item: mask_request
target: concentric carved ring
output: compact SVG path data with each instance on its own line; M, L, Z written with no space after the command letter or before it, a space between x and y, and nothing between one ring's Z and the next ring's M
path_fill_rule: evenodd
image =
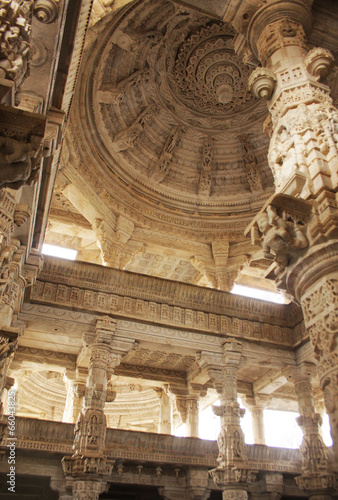
M168 78L170 86L176 97L190 109L199 113L222 115L240 111L256 99L247 88L247 81L250 70L237 57L232 47L233 33L231 27L222 23L213 22L189 33L179 47L176 56L171 73Z

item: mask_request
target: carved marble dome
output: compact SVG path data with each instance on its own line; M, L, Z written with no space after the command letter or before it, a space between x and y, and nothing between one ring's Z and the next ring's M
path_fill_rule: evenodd
M171 211L187 211L195 215L246 212L266 198L266 190L272 190L273 178L266 160L267 139L262 133L262 122L266 114L266 105L255 98L247 89L247 81L250 70L236 55L232 45L234 33L230 26L195 12L175 7L169 2L152 1L135 4L109 23L96 42L89 47L81 78L82 84L77 103L74 107L74 121L82 103L86 103L85 114L82 118L80 128L73 132L79 147L77 152L84 160L95 152L109 183L117 184L148 205L159 204ZM249 136L256 159L256 173L262 188L252 187L244 159L242 139L245 134Z

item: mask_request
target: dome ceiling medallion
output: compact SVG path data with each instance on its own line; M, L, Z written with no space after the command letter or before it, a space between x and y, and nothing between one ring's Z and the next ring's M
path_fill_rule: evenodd
M198 112L214 115L222 115L242 111L247 105L257 101L247 88L247 81L250 70L238 59L232 47L233 31L228 25L214 22L200 28L188 36L180 46L177 53L172 73L169 77L171 88L178 98L188 107Z

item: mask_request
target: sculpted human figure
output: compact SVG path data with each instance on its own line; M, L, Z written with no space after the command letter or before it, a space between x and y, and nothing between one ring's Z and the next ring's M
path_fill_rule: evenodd
M227 435L225 428L221 426L221 430L219 436L218 434L217 442L219 451L219 455L217 459L217 461L221 467L225 463L226 459Z
M0 188L9 187L13 189L17 189L25 184L31 184L35 178L33 172L37 166L36 160L33 158L36 153L31 142L23 142L10 138L0 136Z
M299 224L284 220L277 213L276 209L270 205L265 212L260 215L257 221L258 228L261 234L261 244L264 257L272 260L274 257L271 250L275 253L275 260L280 267L283 268L287 266L290 258L293 254L292 250L299 248L299 249L308 247L308 241Z
M18 340L17 339L7 342L3 342L0 346L0 377L4 376L1 372L4 365L7 359L14 351L17 345Z

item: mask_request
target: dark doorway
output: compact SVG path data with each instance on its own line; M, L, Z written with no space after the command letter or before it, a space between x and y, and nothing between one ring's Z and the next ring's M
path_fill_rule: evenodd
M107 493L100 495L100 500L151 500L164 500L158 493L158 488L138 485L123 485L111 484L109 491Z

